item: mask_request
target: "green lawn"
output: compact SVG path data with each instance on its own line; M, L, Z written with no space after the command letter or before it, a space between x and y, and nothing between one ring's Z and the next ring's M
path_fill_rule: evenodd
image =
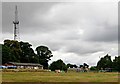
M63 73L47 72L2 72L2 81L5 82L118 82L118 74L117 72L107 73L109 72L103 73L102 72L100 73L88 72L84 73L86 72L81 73L83 72L73 72Z

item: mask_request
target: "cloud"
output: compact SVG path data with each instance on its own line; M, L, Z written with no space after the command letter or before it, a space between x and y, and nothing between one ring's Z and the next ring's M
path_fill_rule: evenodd
M62 29L63 31L69 30L71 33L68 34L66 35L72 34L74 39L74 35L76 39L76 35L78 38L78 34L75 34L80 30L84 31L83 36L82 34L82 39L86 40L95 41L116 41L117 39L117 34L118 36L117 29L118 31L117 24L117 6L115 4L109 3L99 3L101 4L95 3L85 3L87 4L79 3L59 3L61 4L57 4L51 7L52 8L48 11L41 17L39 11L35 16L37 20L37 22L41 22L40 23L39 27L40 26L42 25L42 27L38 29L42 31L41 32L48 32L60 30L60 33ZM76 32L72 32L70 31L78 31ZM88 10L90 10L89 14L88 11ZM71 36L72 39L72 37L71 35L69 36ZM97 36L96 34L97 32ZM110 9L112 10L109 10ZM80 38L80 35L79 36Z

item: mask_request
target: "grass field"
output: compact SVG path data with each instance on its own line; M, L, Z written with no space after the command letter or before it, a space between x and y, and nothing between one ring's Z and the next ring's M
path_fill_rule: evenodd
M86 73L84 72L73 72L63 73L47 72L2 72L2 81L5 82L118 82L118 74L117 72L107 73L109 72L104 73L100 72L102 73L87 72Z

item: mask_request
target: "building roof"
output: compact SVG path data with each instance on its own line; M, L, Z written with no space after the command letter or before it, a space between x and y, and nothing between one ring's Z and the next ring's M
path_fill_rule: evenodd
M41 66L42 68L43 65L36 63L22 63L12 62L8 62L8 64L10 64L22 66Z

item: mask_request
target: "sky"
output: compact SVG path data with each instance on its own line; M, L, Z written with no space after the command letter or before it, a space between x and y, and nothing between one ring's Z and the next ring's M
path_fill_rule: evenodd
M112 59L116 56L118 55L118 3L116 2L3 2L2 5L2 38L1 43L6 39L13 39L13 23L12 23L14 19L15 5L19 6L18 7L18 18L20 22L19 27L20 40L32 44L32 48L35 50L36 47L42 45L49 47L53 54L53 56L51 59L50 63L59 59L61 59L66 63L70 63L80 65L84 63L86 63L90 65L91 66L95 66L101 57L105 56L107 54L111 55Z

